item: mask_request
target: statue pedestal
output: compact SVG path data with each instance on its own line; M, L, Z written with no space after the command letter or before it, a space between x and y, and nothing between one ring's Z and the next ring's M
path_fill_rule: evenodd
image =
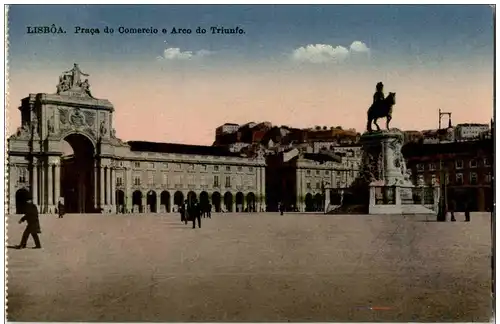
M363 150L363 168L366 176L365 180L370 193L368 214L424 214L435 213L432 209L425 207L422 201L415 201L414 196L416 189L409 179L406 170L405 160L401 152L404 137L402 132L398 130L382 130L384 131L370 132L363 134L360 140Z

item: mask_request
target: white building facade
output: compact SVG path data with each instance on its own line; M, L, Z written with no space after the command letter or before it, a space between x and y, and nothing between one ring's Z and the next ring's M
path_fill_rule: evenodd
M261 158L250 159L223 152L219 148L146 142L124 142L117 138L113 123L114 106L107 100L96 99L91 94L86 80L82 82L80 68L75 64L74 68L62 75L55 94L31 94L22 100L21 108L22 125L8 140L8 214L21 213L26 200L31 197L41 213L55 213L59 202L63 202L67 212L74 213L170 212L186 200L191 201L195 199L201 203L212 204L212 210L236 211L236 209L254 211L265 210L265 160ZM64 140L72 146L74 155L64 157L63 148Z

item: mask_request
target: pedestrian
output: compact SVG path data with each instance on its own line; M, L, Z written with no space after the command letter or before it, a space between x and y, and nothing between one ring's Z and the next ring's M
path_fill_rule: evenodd
M466 201L465 208L465 222L470 222L470 214L471 208L470 204L471 205L469 201L467 203Z
M456 204L454 199L451 199L449 203L448 204L448 211L450 212L451 216L451 221L454 222L456 221L454 213L456 208Z
M41 244L38 235L41 231L40 226L38 215L38 211L37 206L33 204L31 196L29 198L26 207L25 211L25 215L19 221L19 225L25 221L27 222L27 226L23 233L20 244L15 248L22 249L26 248L27 241L30 235L32 236L35 243L34 249L41 249Z
M63 217L65 213L65 209L63 204L60 200L58 203L58 218L63 218Z
M208 204L208 207L207 212L208 218L211 218L211 214L212 206L211 204Z
M282 214L283 216L283 204L281 202L278 204L278 208L281 216Z
M192 205L190 213L192 218L193 226L192 228L194 229L195 228L196 218L198 221L198 227L201 228L201 208L199 204L195 201Z

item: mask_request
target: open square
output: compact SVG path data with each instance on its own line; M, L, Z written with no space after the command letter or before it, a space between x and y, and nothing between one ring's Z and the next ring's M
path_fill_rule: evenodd
M145 215L67 215L62 219L44 214L41 218L43 250L8 250L8 319L14 321L316 321L489 321L491 314L491 231L489 214L473 214L471 223L463 222L463 215L458 214L456 223L426 221L424 216L389 216L297 214L214 214L211 219L202 219L201 229L181 224L179 214ZM16 245L25 226L17 224L18 217L9 216L8 245Z

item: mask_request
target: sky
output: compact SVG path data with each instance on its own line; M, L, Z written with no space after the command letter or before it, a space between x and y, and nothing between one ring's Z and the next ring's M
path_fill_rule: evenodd
M468 122L488 123L493 116L494 40L492 9L486 5L191 5L15 5L8 10L8 70L7 133L13 133L20 125L19 101L31 93L55 93L59 75L78 63L82 71L88 74L93 97L110 100L114 107L114 126L120 139L210 145L215 139L215 128L227 122L238 123L269 121L275 125L285 125L302 128L320 126L342 126L363 132L366 125L366 112L371 103L376 82L383 81L386 93L395 91L396 99L391 126L407 130L433 129L438 127L438 109L452 113L453 124ZM53 25L65 30L66 34L28 34L27 27ZM157 28L158 34L126 34L118 32L120 28ZM243 34L211 34L211 27L242 29ZM76 27L99 29L99 34L75 34ZM191 29L191 34L172 34L172 28ZM206 29L206 34L195 33L198 27ZM114 29L114 34L104 33L105 27Z

